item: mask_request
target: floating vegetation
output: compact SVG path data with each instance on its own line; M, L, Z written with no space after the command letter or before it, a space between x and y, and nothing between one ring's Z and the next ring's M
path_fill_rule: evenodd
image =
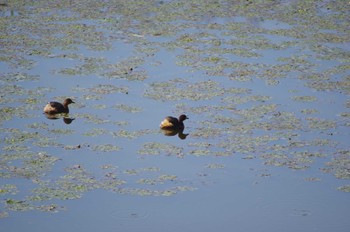
M47 123L34 123L27 125L28 128L35 129L43 129L47 130L49 127Z
M76 114L74 115L78 118L82 118L85 119L89 122L95 124L101 124L110 123L111 121L107 119L103 119L96 115L90 114Z
M92 128L91 130L84 133L83 134L83 135L88 136L97 137L95 136L110 134L110 131L106 130L108 129L98 128Z
M221 169L225 168L225 165L223 164L218 164L212 163L214 164L209 164L205 166L206 168L213 169Z
M239 94L246 93L250 90L244 89L232 88L228 88L220 87L217 82L211 80L207 81L194 83L190 83L182 79L171 80L173 81L163 82L156 82L151 84L151 88L146 91L145 96L158 100L166 101L167 100L178 100L182 99L197 100L208 100L226 93Z
M107 106L103 104L100 104L92 106L96 109L102 110L107 108Z
M330 120L326 120L317 118L307 118L307 120L309 123L310 128L315 129L319 129L323 130L327 129L336 128L337 125L335 121Z
M10 184L6 184L1 186L0 187L0 195L15 195L18 191L18 190L16 186L17 185Z
M296 101L305 102L313 102L317 100L317 98L313 96L295 96L291 98L293 99L292 100Z
M345 192L350 192L350 185L344 185L346 186L341 186L337 188L339 190Z
M33 142L33 145L43 148L54 147L62 147L62 144L50 138L41 138L37 140L38 141Z
M219 143L217 146L223 149L225 149L226 153L231 152L230 154L236 153L240 153L245 155L247 154L251 155L253 153L257 153L261 152L266 149L267 149L269 143L278 140L278 137L265 135L264 136L260 136L254 137L252 135L248 134L247 135L241 134L237 134L239 135L232 135Z
M180 192L191 191L193 191L197 189L189 186L177 186L179 187L175 187L163 190L155 190L139 188L124 188L119 190L118 192L122 194L126 194L142 196L162 196L169 197L174 195Z
M106 69L106 63L105 59L99 57L97 58L93 57L83 58L83 64L72 68L65 68L57 72L63 75L78 76L85 75L89 75L91 74L100 72Z
M95 145L91 147L92 150L97 151L108 152L115 151L119 151L120 149L121 148L115 145L110 144L106 144L104 145Z
M125 170L124 173L130 175L137 175L141 173L148 172L159 172L160 170L160 168L156 167L150 167L146 168L134 169Z
M13 82L18 83L16 82L27 81L32 81L39 80L39 76L35 75L33 75L25 73L1 73L0 75L1 81L5 82L9 82L9 83Z
M58 159L58 158L51 156L44 152L33 153L33 152L26 151L26 152L15 153L5 154L2 155L0 161L4 164L1 172L1 176L9 178L12 177L22 177L31 179L34 178L38 178L44 175L49 171L50 171L53 166ZM18 165L16 161L21 161Z
M66 135L75 133L74 132L74 131L70 129L51 129L50 131L49 129L50 133L57 134Z
M0 108L0 113L2 116L1 120L0 118L0 124L3 121L7 121L12 120L14 117L27 118L30 116L26 113L25 109L17 107L2 107L4 108Z
M132 132L130 132L126 130L120 130L117 132L113 132L112 135L118 137L122 137L130 139L134 139L141 136L152 133L153 131L149 129L144 129L146 130L140 130Z
M142 70L133 70L137 67L138 67L143 64L144 60L143 58L139 57L130 57L130 58L120 61L116 64L110 64L108 68L109 68L109 71L103 74L105 76L109 78L128 79L126 80L134 81L136 80L141 81L146 80L147 76L146 72Z
M295 114L288 112L278 112L274 114L273 115L273 120L266 122L258 123L258 128L261 128L267 130L273 130L271 129L280 130L293 130L300 129L302 125L300 119L295 116Z
M141 149L137 152L142 155L158 155L162 154L169 155L174 155L180 157L184 156L183 155L183 148L178 147L171 144L165 144L154 142L150 142L144 144L142 149Z
M8 199L4 202L6 203L6 208L13 211L26 211L34 209L34 207L25 201L12 199Z
M314 153L306 151L302 152L282 153L265 154L261 156L261 157L265 159L265 164L269 165L278 166L285 166L289 168L298 170L302 169L306 169L309 168L311 163L313 163L316 158L320 157L324 157L326 155L319 153Z
M118 87L114 85L108 84L104 84L106 85L99 84L99 85L89 88L77 88L74 90L82 92L86 92L90 94L92 93L98 95L110 94L115 93L126 93L128 92L128 88L126 87Z
M193 132L191 134L192 137L197 137L209 139L207 138L213 138L218 137L222 135L222 129L209 127L199 127Z
M220 111L225 109L228 107L222 106L194 106L196 107L186 105L184 104L177 104L176 107L176 111L179 112L190 112L194 114L208 113L211 112L216 111Z
M331 161L326 163L326 167L322 169L326 172L330 172L333 174L338 178L343 179L350 179L349 164L350 166L350 151L348 150L344 150L342 151L338 151L337 153Z
M314 114L320 112L318 110L314 109L303 109L302 108L301 113L309 115L307 114Z
M222 100L224 103L233 104L243 104L251 102L259 102L263 103L268 101L272 99L271 98L270 96L252 95L249 95L251 96L228 96L223 98Z
M340 116L346 118L350 118L350 112L343 112L345 113L341 113Z
M138 107L134 107L124 104L118 104L112 107L122 111L133 113L141 112L142 110Z
M197 150L193 150L188 153L195 156L207 156L211 154L211 151L210 150L196 149Z
M85 191L91 190L96 188L98 184L97 180L94 179L92 175L79 165L77 165L66 169L67 174L63 176L59 179L53 182L43 181L39 182L39 186L33 190L34 196L30 199L33 201L46 201L52 199L59 199L63 200L80 198Z
M79 145L65 145L64 148L66 150L76 150L81 148L81 147L80 143Z
M308 177L303 179L306 181L311 182L317 182L321 181L321 179L316 177Z
M174 181L178 178L177 177L176 175L161 175L154 179L148 179L142 178L137 181L137 183L142 184L150 185L163 184L167 181Z

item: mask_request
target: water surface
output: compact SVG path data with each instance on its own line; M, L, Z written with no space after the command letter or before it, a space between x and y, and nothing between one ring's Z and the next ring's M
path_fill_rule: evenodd
M74 230L97 231L214 231L347 231L349 210L349 87L349 4L344 1L180 1L112 1L77 1L31 2L13 1L0 5L1 35L1 99L0 213L2 228L7 231L69 231ZM185 121L187 137L165 136L157 126L166 115L178 116L184 113L190 118ZM49 100L61 101L70 96L76 103L70 106L69 122L64 117L54 120L47 119L41 110Z

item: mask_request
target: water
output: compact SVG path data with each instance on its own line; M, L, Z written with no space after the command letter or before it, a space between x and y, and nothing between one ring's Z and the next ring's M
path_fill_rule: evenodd
M44 1L26 5L16 1L0 7L3 24L1 56L1 120L0 205L1 227L7 231L60 231L64 230L107 231L233 231L347 231L349 210L349 112L348 84L349 36L345 29L350 21L345 18L350 7L345 4L340 8L331 2L281 1L273 8L267 3L210 2L203 4L187 1L146 2L138 1L128 3L91 1L87 6L77 2L49 5ZM77 103L70 105L69 124L61 118L49 121L41 111L49 100L63 101L65 97L70 97ZM180 116L184 112L189 118L185 123L186 140L176 136L166 136L157 128L166 115Z

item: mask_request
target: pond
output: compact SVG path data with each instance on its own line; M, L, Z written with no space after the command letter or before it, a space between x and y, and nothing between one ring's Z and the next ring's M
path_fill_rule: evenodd
M14 1L0 2L1 51L0 142L0 217L2 231L215 231L347 231L350 226L350 151L349 147L350 105L350 18L350 4L346 1L245 1L186 1L182 0L156 1L135 0L131 1ZM49 100L62 102L69 97L76 103L69 105L69 113L47 117L42 110ZM160 130L159 124L167 115L176 117L186 113L185 130L172 132Z

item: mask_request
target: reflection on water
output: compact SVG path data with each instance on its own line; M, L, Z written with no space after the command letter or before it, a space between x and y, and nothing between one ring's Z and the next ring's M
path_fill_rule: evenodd
M75 118L72 118L67 115L69 114L50 114L44 113L47 119L54 120L61 119L62 117L63 122L66 124L71 124Z
M162 133L166 136L173 136L178 135L178 136L181 140L185 140L186 138L189 134L184 134L183 131L185 130L181 129L183 130L179 129L161 129Z

